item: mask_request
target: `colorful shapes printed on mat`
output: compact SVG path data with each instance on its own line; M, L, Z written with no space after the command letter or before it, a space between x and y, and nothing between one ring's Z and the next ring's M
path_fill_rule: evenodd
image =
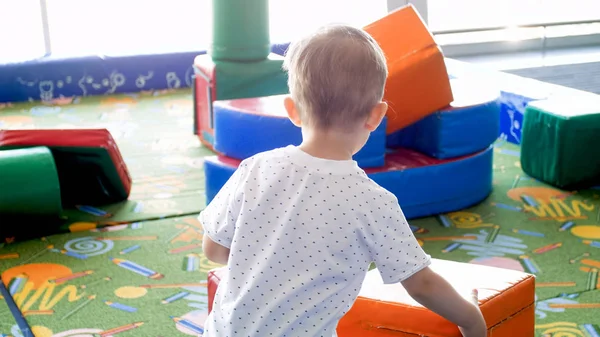
M591 324L585 324L581 326L581 327L584 331L588 333L590 337L600 337L600 326Z
M586 285L586 290L590 291L596 289L600 287L599 283L598 270L599 269L593 268L588 273L588 277Z
M185 291L182 291L180 292L168 297L161 301L162 304L168 304L184 298L189 295L189 292Z
M566 221L559 227L559 231L565 231L571 229L574 225L575 227L575 222L571 221Z
M523 202L521 196L524 195L534 198L541 203L550 203L553 198L557 198L563 196L564 192L553 188L542 186L530 186L526 187L520 187L508 190L506 195L511 199L518 202Z
M132 252L141 248L141 246L139 245L134 245L127 248L126 248L119 252L119 254L123 255Z
M538 265L529 257L525 255L521 256L520 257L520 258L523 262L525 265L526 270L530 273L535 274L539 273L541 271Z
M81 211L86 213L89 214L100 217L107 218L113 216L110 213L95 207L82 205L77 205L76 208Z
M98 241L153 241L158 239L158 236L152 235L148 236L124 236L102 237L96 237L95 239Z
M512 231L513 233L525 235L537 237L545 237L545 234L537 232L525 230L519 229L513 229Z
M86 231L95 229L97 227L97 223L93 222L76 222L69 225L69 231L73 233L78 232Z
M96 240L96 238L91 236L87 236L89 237L84 237L73 239L65 243L64 249L70 252L76 253L88 256L88 257L101 255L109 252L113 249L114 245L113 240Z
M54 310L26 310L28 311L23 311L23 316L28 317L26 316L41 315L52 315L55 313Z
M502 257L484 257L480 258L476 258L468 262L474 264L487 266L507 269L519 271L523 272L524 269L521 263L517 260L512 258Z
M112 262L120 267L136 273L143 276L156 280L164 278L164 275L147 268L138 264L134 262L122 259L109 257Z
M17 253L9 253L5 254L0 254L0 260L11 259L15 259L19 258L19 254Z
M444 253L448 253L453 251L457 249L461 246L461 243L455 242L446 246L442 251Z
M533 253L538 254L540 254L548 252L558 248L562 247L563 244L560 242L557 243L549 244L538 248L533 250Z
M135 222L130 225L131 229L139 229L143 228L143 226L142 222Z
M96 228L89 230L92 232L103 232L101 233L110 232L114 232L124 230L128 228L128 226L127 224L117 225L109 225L105 224L100 227L96 227Z
M90 303L96 298L96 295L90 295L86 300L64 315L61 319L62 320L64 320L68 318L77 313Z
M586 257L590 256L590 253L588 252L586 252L576 257L569 260L569 263L572 264L577 262Z
M540 288L541 287L572 287L576 286L576 282L536 282L536 287Z
M498 208L514 211L518 212L522 212L524 210L520 207L514 206L501 203L492 202L491 205Z
M587 337L582 330L583 326L579 326L575 323L569 322L555 322L546 324L536 325L536 329L543 329L542 333L542 337L562 336L567 337ZM554 303L550 303L546 309L551 309L549 306ZM542 317L545 318L545 315Z
M173 288L194 287L202 287L206 288L207 287L207 283L178 283L174 284L148 284L142 285L139 287L146 289L153 289L151 288L158 289L162 288L164 289Z
M49 280L50 283L59 284L75 279L91 275L94 272L91 270L88 270L80 272L74 273L73 274L58 278L52 279Z
M428 233L428 230L424 228L418 227L413 225L409 225L411 229L412 232L416 234L424 234Z
M492 227L493 225L488 223L484 223L485 218L488 218L494 213L490 214L484 217L476 213L468 212L461 212L453 212L448 214L447 216L450 220L450 223L454 225L455 227L463 229L469 229L485 227Z
M144 322L136 322L134 323L128 324L118 327L107 330L97 333L100 337L106 337L113 336L120 333L134 329L138 328L144 324Z
M105 277L103 278L102 278L95 280L83 285L80 285L81 290L82 289L85 289L92 285L105 281L110 281L112 280L111 277Z
M583 239L596 240L600 240L600 226L592 225L584 225L580 226L577 226L571 229L571 234L578 237Z
M524 194L520 196L522 197L521 198L524 203L531 207L537 207L538 205L535 199L534 198Z
M132 313L137 311L137 308L132 307L127 305L116 302L115 302L104 300L103 303L112 308L117 309L123 311Z
M55 249L53 245L50 245L46 248L48 248L48 251L61 254L79 259L83 259L81 260L87 259L87 256L79 253L66 250L62 249L64 250Z
M66 331L52 335L52 337L91 337L98 336L98 334L103 331L100 329L87 329L83 328L85 329L74 329Z
M20 292L24 288L26 283L27 283L28 279L27 275L23 274L20 274L13 278L12 278L8 284L8 290L10 294L11 295L15 296L14 295Z
M600 269L600 261L593 260L589 259L583 259L582 261L581 259L581 264L588 265L588 266ZM589 256L589 255L590 254L586 255Z
M583 243L592 247L599 248L600 248L600 241L583 240L582 243Z
M183 318L171 316L171 318L176 324L181 326L187 329L192 331L195 334L201 335L204 333L204 329L201 326L190 320Z
M490 243L495 241L500 231L500 226L496 225L495 225L486 238L485 242Z
M117 288L114 292L115 295L120 298L125 299L134 299L142 297L146 295L147 293L147 289L142 287L129 286L125 286L123 287Z
M183 270L188 272L195 271L199 270L200 264L200 258L198 254L189 254L184 257L183 262Z
M445 215L438 215L437 218L440 223L443 227L448 228L452 227L452 221Z

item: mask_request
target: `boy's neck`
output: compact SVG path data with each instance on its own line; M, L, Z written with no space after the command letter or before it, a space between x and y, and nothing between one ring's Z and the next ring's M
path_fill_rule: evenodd
M303 141L299 148L303 151L314 157L332 160L351 160L355 152L356 137L351 133L329 132L323 132L312 130L305 130L304 127L302 131L303 137Z

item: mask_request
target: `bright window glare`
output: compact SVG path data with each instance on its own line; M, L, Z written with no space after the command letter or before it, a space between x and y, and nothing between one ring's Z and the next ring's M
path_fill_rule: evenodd
M428 0L428 17L430 30L437 31L458 30L538 24L554 22L567 22L593 20L600 20L600 0L504 0L500 1L484 0Z
M45 53L44 48L42 24L40 11L39 0L0 0L0 63L22 61L42 57Z

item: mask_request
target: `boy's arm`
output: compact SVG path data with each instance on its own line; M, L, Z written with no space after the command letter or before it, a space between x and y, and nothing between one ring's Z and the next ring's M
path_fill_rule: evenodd
M470 302L466 300L460 295L456 291L445 279L433 271L428 266L401 282L411 297L424 306L429 309L452 322L458 326L465 337L485 337L487 334L487 328L483 317L476 302L476 298Z
M211 261L215 263L225 265L227 264L230 251L230 249L223 246L213 241L208 235L204 235L203 240L202 249L205 256Z
M227 264L231 246L235 232L236 223L244 201L243 188L244 179L248 168L248 159L241 163L239 167L220 190L210 203L200 214L198 219L204 229L203 240L203 254L210 260L219 264Z

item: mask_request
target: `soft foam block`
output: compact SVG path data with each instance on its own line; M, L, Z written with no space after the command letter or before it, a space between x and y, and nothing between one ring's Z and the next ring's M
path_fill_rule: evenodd
M487 324L488 337L533 337L535 320L534 304L535 292L535 279L532 275L512 270L443 260L433 259L431 269L447 279L452 286L467 299L472 289L477 289L479 293L479 305ZM368 272L357 299L350 311L339 322L337 330L339 337L425 336L430 337L461 337L462 335L454 324L420 305L410 297L401 284L384 284L377 269Z
M287 80L287 74L282 70L283 57L275 54L270 54L268 58L260 61L244 62L214 61L207 55L199 55L194 62L195 78L193 82L194 102L194 133L198 135L204 145L213 148L214 126L212 103L216 100L228 100L284 94L288 93Z
M452 79L451 83L454 99L450 106L437 111L414 124L389 135L387 139L387 145L391 147L404 147L414 149L433 157L442 159L463 156L486 149L498 138L500 117L500 91L487 87L479 81L471 79Z
M389 103L387 133L389 134L401 129L450 104L453 99L449 78L441 50L434 40L433 36L413 6L407 5L389 14L364 28L378 43L386 55L389 75L386 83L384 99ZM401 32L411 32L406 34Z
M516 271L472 264L433 259L430 268L447 279L454 288L467 299L472 289L477 289L479 294L479 305L487 324L489 337L512 337L516 336L529 337L534 336L535 313L534 303L535 293L535 279L532 275ZM462 337L461 333L455 325L429 310L423 307L410 297L401 284L384 285L377 268L368 272L357 299L351 309L339 322L337 332L339 337L379 337L390 336ZM216 291L220 281L227 271L226 268L217 268L208 272L208 296L210 312Z
M396 195L406 217L415 218L459 210L470 206L479 202L488 196L492 189L492 166L493 152L491 147L485 150L468 156L444 160L432 158L412 150L404 149L396 149L385 155L385 166L378 168L366 169L367 174L380 185ZM205 157L204 165L206 182L206 198L209 203L234 172L239 164L239 160L223 156Z
M42 146L48 147L52 153L58 174L63 205L99 205L122 201L128 198L130 192L132 181L126 165L114 140L107 129L89 129L47 130L39 129L37 130L8 130L0 131L0 149L20 148Z
M214 149L222 155L238 159L245 159L258 153L289 145L299 145L302 140L301 130L288 119L283 102L285 96L281 95L267 97L218 101L213 102L214 124ZM370 136L366 144L354 157L360 166L364 168L371 167L379 167L384 165L384 161L386 137L384 121Z
M600 128L600 96L592 94L582 94L578 96L556 96L543 100L533 102L528 105L525 112L523 124L521 146L521 164L523 171L535 178L563 189L576 189L600 185Z

